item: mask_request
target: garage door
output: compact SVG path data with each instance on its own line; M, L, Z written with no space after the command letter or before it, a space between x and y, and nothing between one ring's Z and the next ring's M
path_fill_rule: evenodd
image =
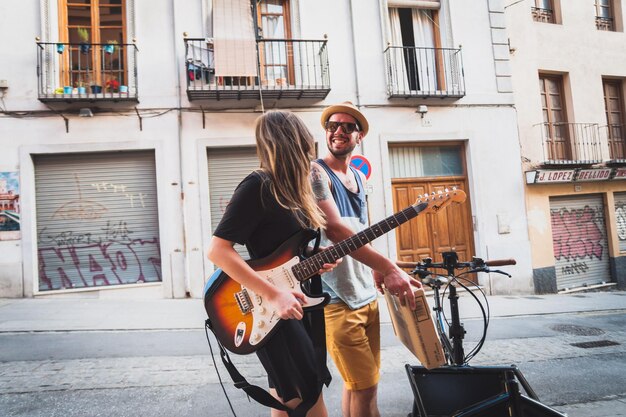
M258 157L256 155L256 148L250 147L239 147L235 148L210 148L207 150L208 166L211 224L213 229L218 225L224 213L226 207L237 185L251 172L259 167ZM250 258L244 246L238 245L234 245L237 252L245 259Z
M77 289L161 281L161 266L154 151L131 151L127 152L84 153L45 155L33 156L35 171L37 234L40 291Z
M616 226L619 244L619 248L620 252L626 252L626 191L621 193L615 193L614 196L615 206L616 222Z
M610 281L609 256L605 221L603 200L601 195L588 195L584 196L550 197L551 220L557 282L557 288L560 290L591 285Z

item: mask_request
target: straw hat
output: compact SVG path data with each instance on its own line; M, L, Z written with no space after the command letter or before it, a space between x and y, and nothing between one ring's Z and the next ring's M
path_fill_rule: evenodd
M348 101L339 104L331 105L324 110L321 116L321 124L325 129L325 125L332 115L336 113L345 113L350 115L355 118L358 124L360 129L363 133L363 136L367 135L369 129L369 125L367 120L364 115L360 112L354 104Z

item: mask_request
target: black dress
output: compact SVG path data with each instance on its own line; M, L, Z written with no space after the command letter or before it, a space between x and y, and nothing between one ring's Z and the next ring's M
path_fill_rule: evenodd
M299 397L303 399L304 412L314 404L320 394L322 386L330 384L331 376L326 364L326 350L323 330L319 326L323 326L323 312L319 310L305 313L303 320L285 320L279 329L256 353L267 373L270 387L275 388L284 402ZM226 208L223 218L215 230L214 235L223 239L245 245L252 259L262 258L268 256L290 237L302 229L293 212L280 206L270 192L268 175L260 171L255 171L249 175L239 184Z

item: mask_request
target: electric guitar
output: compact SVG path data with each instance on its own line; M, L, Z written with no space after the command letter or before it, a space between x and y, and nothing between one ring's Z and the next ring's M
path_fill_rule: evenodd
M415 204L375 224L344 240L326 248L307 258L303 255L310 241L317 235L314 230L304 230L292 236L270 255L259 259L246 261L257 273L273 284L284 290L297 290L305 295L304 309L321 308L328 303L330 296L324 293L318 296L311 296L300 284L317 275L324 263L332 263L415 217L422 212L436 212L452 202L462 203L466 198L465 191L453 189L437 193L420 196ZM281 320L271 304L249 289L244 287L218 268L207 282L204 289L204 303L211 327L217 338L226 349L236 354L248 354L254 352L265 343L278 328Z

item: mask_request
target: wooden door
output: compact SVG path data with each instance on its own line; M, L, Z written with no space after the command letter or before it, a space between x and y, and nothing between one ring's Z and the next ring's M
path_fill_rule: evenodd
M124 44L126 36L126 11L125 0L83 0L79 1L59 0L59 39L65 43L70 43L69 54L63 55L63 67L61 71L62 85L67 85L75 87L89 87L89 85L100 85L106 90L113 92L121 85L128 85L127 62L127 57ZM81 48L78 44L86 44L88 48ZM112 45L111 50L107 49L104 45Z
M610 154L610 159L626 159L626 141L624 129L624 102L621 87L622 89L621 81L613 80L606 80L603 82L604 86L605 110L607 125L607 135Z
M460 261L470 260L474 253L473 244L473 231L469 198L463 204L451 204L439 213L421 215L399 227L396 231L398 260L407 261L418 261L428 257L432 258L434 262L442 262L442 253L448 251L456 251ZM442 191L448 188L456 187L467 192L465 178L410 179L393 179L392 185L394 212L400 211L416 201L421 194Z
M546 76L542 75L540 78L540 87L544 126L544 137L548 160L571 160L572 156L570 144L569 127L567 120L562 83L562 78L558 76Z
M257 18L261 36L265 40L259 44L261 72L261 82L265 85L281 87L294 84L294 44L291 38L290 17L290 7L289 0L262 0L257 7Z

